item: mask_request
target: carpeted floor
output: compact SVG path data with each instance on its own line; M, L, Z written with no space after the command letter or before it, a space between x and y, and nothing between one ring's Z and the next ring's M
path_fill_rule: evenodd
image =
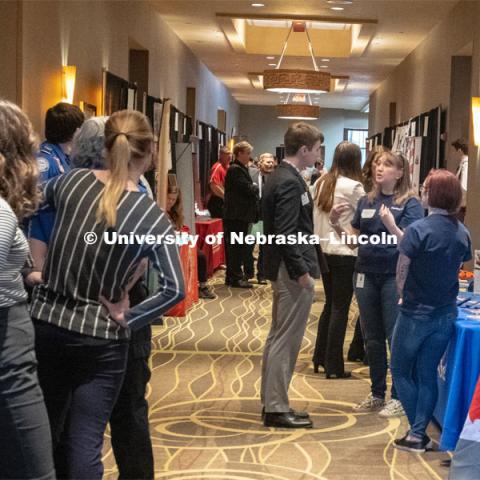
M315 425L313 430L277 430L264 428L261 422L259 399L261 353L269 327L271 310L271 286L256 286L253 290L231 289L223 286L223 276L221 272L212 280L218 299L198 302L185 318L166 318L164 327L154 327L154 348L151 360L153 374L148 393L150 405L150 426L154 449L156 478L174 480L310 480L317 479L340 480L374 480L378 479L407 480L446 479L449 471L439 465L442 460L449 458L447 453L431 452L421 455L399 452L392 447L392 441L406 431L406 419L383 419L374 414L353 413L352 406L369 393L368 367L348 362L347 369L354 371L352 379L326 380L323 374L313 374L311 358L319 315L323 306L323 293L319 290L313 308L290 390L291 407L310 412ZM118 476L107 433L104 452L105 478L112 479ZM351 322L345 344L348 348L357 309L352 305ZM433 427L429 433L435 440L438 433Z

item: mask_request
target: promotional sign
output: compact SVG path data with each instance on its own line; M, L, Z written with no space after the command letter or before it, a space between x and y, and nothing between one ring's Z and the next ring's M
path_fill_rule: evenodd
M480 250L475 250L474 253L474 293L476 294L480 294Z

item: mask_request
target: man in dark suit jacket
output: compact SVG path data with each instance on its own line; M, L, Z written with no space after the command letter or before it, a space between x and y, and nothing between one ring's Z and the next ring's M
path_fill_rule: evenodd
M300 234L313 235L312 202L308 187L300 174L300 170L314 165L320 154L320 147L323 141L323 134L315 127L305 123L296 123L287 130L284 139L286 157L269 177L262 196L262 207L265 235L275 235L275 241L266 244L264 250L266 278L272 281L273 296L272 313L272 326L266 341L263 357L262 370L261 400L263 405L264 425L270 427L293 428L311 428L313 424L306 412L295 412L289 408L288 390L304 334L314 295L314 278L319 278L321 271L326 271L326 263L319 245L312 244L290 243L287 236ZM280 243L282 238L286 240L285 244Z
M234 160L228 169L225 181L225 198L223 227L224 225L226 261L227 268L226 273L226 284L233 287L250 288L254 286L246 280L245 264L248 265L249 246L244 243L232 242L231 233L243 233L244 236L248 234L251 224L258 220L258 187L254 185L248 171L248 164L250 160L250 154L253 148L248 142L240 142L233 147Z
M261 199L267 178L273 171L275 167L274 164L274 158L272 154L268 153L264 153L259 156L258 164L258 168L249 168L249 172L253 182L259 188L259 220L263 220L261 209ZM261 242L258 247L257 272L257 282L264 285L267 283L264 271L264 260L263 256L264 246ZM250 278L254 276L254 265L253 252L255 245L250 246L251 254L251 265L249 265Z

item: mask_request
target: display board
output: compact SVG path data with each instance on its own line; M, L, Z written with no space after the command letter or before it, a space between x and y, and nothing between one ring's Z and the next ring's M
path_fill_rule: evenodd
M383 132L373 135L367 138L367 151L369 152L374 146L381 145L386 147L394 151L400 151L406 155L412 155L413 168L412 173L418 173L418 185L421 185L432 168L441 168L444 164L443 154L444 150L443 140L441 140L442 122L443 114L441 105L429 111L421 114L397 125L385 128ZM417 182L417 181L416 177L411 180ZM418 139L416 140L407 140L410 138Z
M103 115L108 116L117 111L129 108L132 109L136 109L137 103L137 89L136 85L120 77L113 74L107 70L103 70Z

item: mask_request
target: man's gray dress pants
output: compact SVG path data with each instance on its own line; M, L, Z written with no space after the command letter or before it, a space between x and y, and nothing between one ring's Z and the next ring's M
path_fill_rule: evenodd
M272 325L266 341L263 357L262 368L261 401L265 408L265 412L289 412L288 390L302 342L314 295L314 288L304 288L295 280L290 279L284 263L281 262L277 280L272 283L273 294L272 317Z

